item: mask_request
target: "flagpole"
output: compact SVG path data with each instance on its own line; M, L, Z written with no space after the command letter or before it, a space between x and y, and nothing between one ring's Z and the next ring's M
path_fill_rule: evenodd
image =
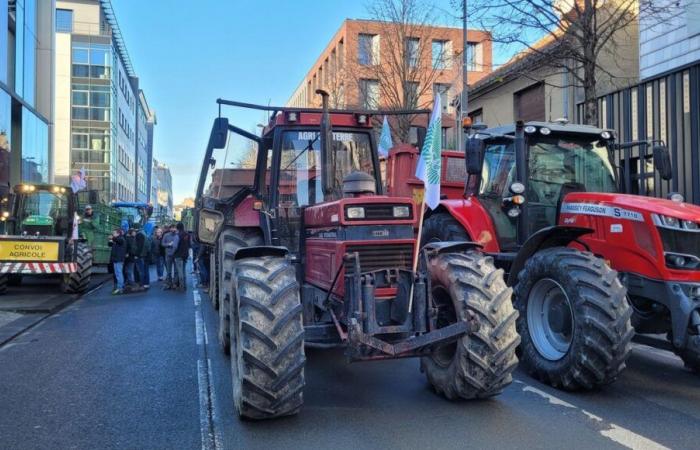
M417 271L417 267L419 259L421 248L421 237L422 233L423 223L425 208L425 189L424 187L422 198L420 205L419 215L419 219L417 235L416 244L414 252L412 267L412 272L415 274ZM411 313L412 311L413 297L413 290L414 284L411 284L410 296L409 301L408 312Z

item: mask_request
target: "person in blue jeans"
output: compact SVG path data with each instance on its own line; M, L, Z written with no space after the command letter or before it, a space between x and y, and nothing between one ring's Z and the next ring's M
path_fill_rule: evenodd
M150 241L142 227L137 233L135 237L136 248L135 259L136 268L138 272L140 287L147 289L150 287L150 274L148 261L151 249L150 248Z
M122 294L124 291L124 263L126 256L126 242L123 236L123 231L120 227L113 230L113 231L108 244L111 248L110 261L111 262L115 279L115 285L112 293L113 295Z
M151 263L155 264L158 281L164 281L164 274L165 256L164 249L161 244L162 242L163 232L160 228L156 226L154 230L153 236L151 242Z

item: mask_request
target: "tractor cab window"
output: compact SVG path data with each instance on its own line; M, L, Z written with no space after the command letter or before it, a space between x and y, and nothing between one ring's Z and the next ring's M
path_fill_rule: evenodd
M329 193L324 195L322 187L320 133L316 131L293 130L282 133L280 164L277 186L278 231L283 245L287 245L291 249L297 249L301 219L301 208L323 202L342 198L342 182L344 177L354 171L364 171L375 177L369 133L357 132L333 131L332 147L336 161L335 170L335 183ZM271 182L269 173L266 177L266 184Z
M37 191L25 194L21 199L18 213L19 224L21 231L33 234L37 233L41 235L64 235L68 232L70 225L70 219L68 216L68 197L64 194L54 193L47 191Z
M600 192L613 192L617 190L613 168L609 159L608 149L603 141L583 138L554 136L540 137L529 145L529 182L527 191L529 235L544 227L555 225L557 221L558 211L566 194L579 191Z
M509 218L503 208L503 198L507 196L509 187L515 179L515 156L513 142L501 142L487 145L485 150L480 189L480 201L491 217L498 237L498 241L502 250L507 251L516 245L516 227L514 219Z

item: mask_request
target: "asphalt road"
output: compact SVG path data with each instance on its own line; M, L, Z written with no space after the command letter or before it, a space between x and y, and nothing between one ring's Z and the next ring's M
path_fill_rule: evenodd
M515 383L496 399L473 402L449 402L431 392L415 360L404 360L347 364L339 350L307 350L305 406L297 417L265 422L241 422L235 417L231 397L229 362L217 348L215 315L205 294L198 292L177 293L153 287L148 293L112 297L109 286L104 286L34 327L0 348L0 448L17 449L81 448L88 449L132 448L137 449L331 448L335 449L394 448L655 448L700 449L700 377L686 371L671 353L637 345L624 374L615 384L595 393L571 394L553 390L517 371Z

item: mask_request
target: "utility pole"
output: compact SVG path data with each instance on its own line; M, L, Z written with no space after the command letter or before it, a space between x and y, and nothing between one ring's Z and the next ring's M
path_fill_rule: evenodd
M463 24L462 34L463 40L462 63L462 87L460 99L460 106L456 124L457 142L458 150L462 150L464 139L462 124L463 119L467 116L468 94L468 51L467 28L467 0L462 0Z

